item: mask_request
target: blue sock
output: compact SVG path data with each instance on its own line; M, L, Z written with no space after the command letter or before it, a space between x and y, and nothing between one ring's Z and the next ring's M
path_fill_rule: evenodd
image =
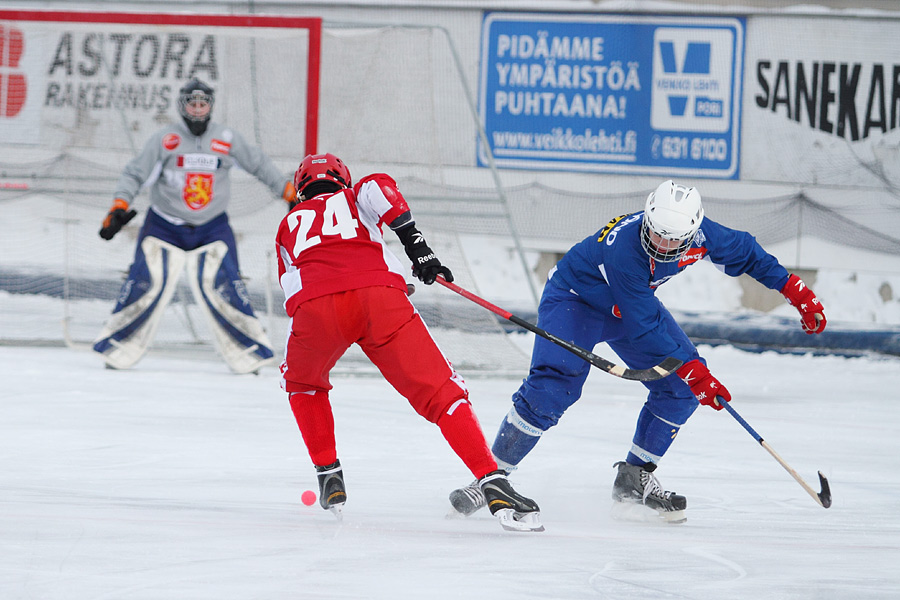
M680 426L657 417L645 406L640 413L637 424L632 447L626 459L629 464L643 465L649 462L658 463L674 440L679 430Z
M513 406L501 424L492 447L492 452L498 463L499 468L509 472L515 470L518 464L535 446L543 433L542 430L525 421L519 416Z

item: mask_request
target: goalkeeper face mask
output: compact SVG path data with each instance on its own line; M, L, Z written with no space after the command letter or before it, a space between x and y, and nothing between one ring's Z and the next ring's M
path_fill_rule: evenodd
M211 115L214 100L213 89L197 79L192 79L179 91L179 112L187 126L194 135L199 136L206 131Z

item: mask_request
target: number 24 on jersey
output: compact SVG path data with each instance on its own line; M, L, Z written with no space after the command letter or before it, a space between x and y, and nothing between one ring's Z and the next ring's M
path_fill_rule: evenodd
M347 196L343 193L336 193L327 198L324 203L324 208L321 212L321 220L319 210L304 209L296 210L290 213L287 218L289 230L295 234L295 242L293 248L293 257L297 257L305 250L322 242L322 236L340 236L343 240L357 238L359 222L353 215L347 202Z

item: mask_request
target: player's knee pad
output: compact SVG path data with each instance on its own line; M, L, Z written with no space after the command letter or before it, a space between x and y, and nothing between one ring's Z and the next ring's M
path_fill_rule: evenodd
M152 236L147 236L142 240L126 281L123 285L114 310L92 347L97 352L103 354L108 365L121 369L130 368L143 356L154 336L162 315L173 295L185 263L185 254L183 250Z
M549 379L535 382L530 375L512 396L513 404L519 415L542 430L546 430L556 425L567 409L580 398L581 391L580 386L572 384L571 380L559 379Z
M445 411L460 399L468 401L468 390L465 383L455 370L451 370L451 376L447 378L436 389L428 385L422 386L417 389L411 395L409 388L403 392L410 404L417 413L428 421L437 424L439 419L444 415ZM425 397L427 393L431 393L430 397Z
M648 396L646 406L653 414L666 421L682 425L689 419L699 405L698 400L685 385L686 390L655 392L651 392Z
M187 262L188 278L192 291L213 332L219 351L231 369L238 373L252 373L264 365L273 362L274 356L268 336L253 311L248 293L237 269L234 257L228 256L228 246L222 241L217 241L191 251Z

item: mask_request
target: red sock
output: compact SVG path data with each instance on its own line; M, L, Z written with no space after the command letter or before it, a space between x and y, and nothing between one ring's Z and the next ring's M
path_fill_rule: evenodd
M444 437L455 452L459 456L475 477L479 479L488 473L498 468L485 439L483 432L469 402L464 399L460 399L449 407L438 419L437 423Z
M325 466L333 464L336 460L336 444L334 434L334 421L332 411L327 392L318 392L314 394L294 393L289 396L290 405L313 464L317 466Z

